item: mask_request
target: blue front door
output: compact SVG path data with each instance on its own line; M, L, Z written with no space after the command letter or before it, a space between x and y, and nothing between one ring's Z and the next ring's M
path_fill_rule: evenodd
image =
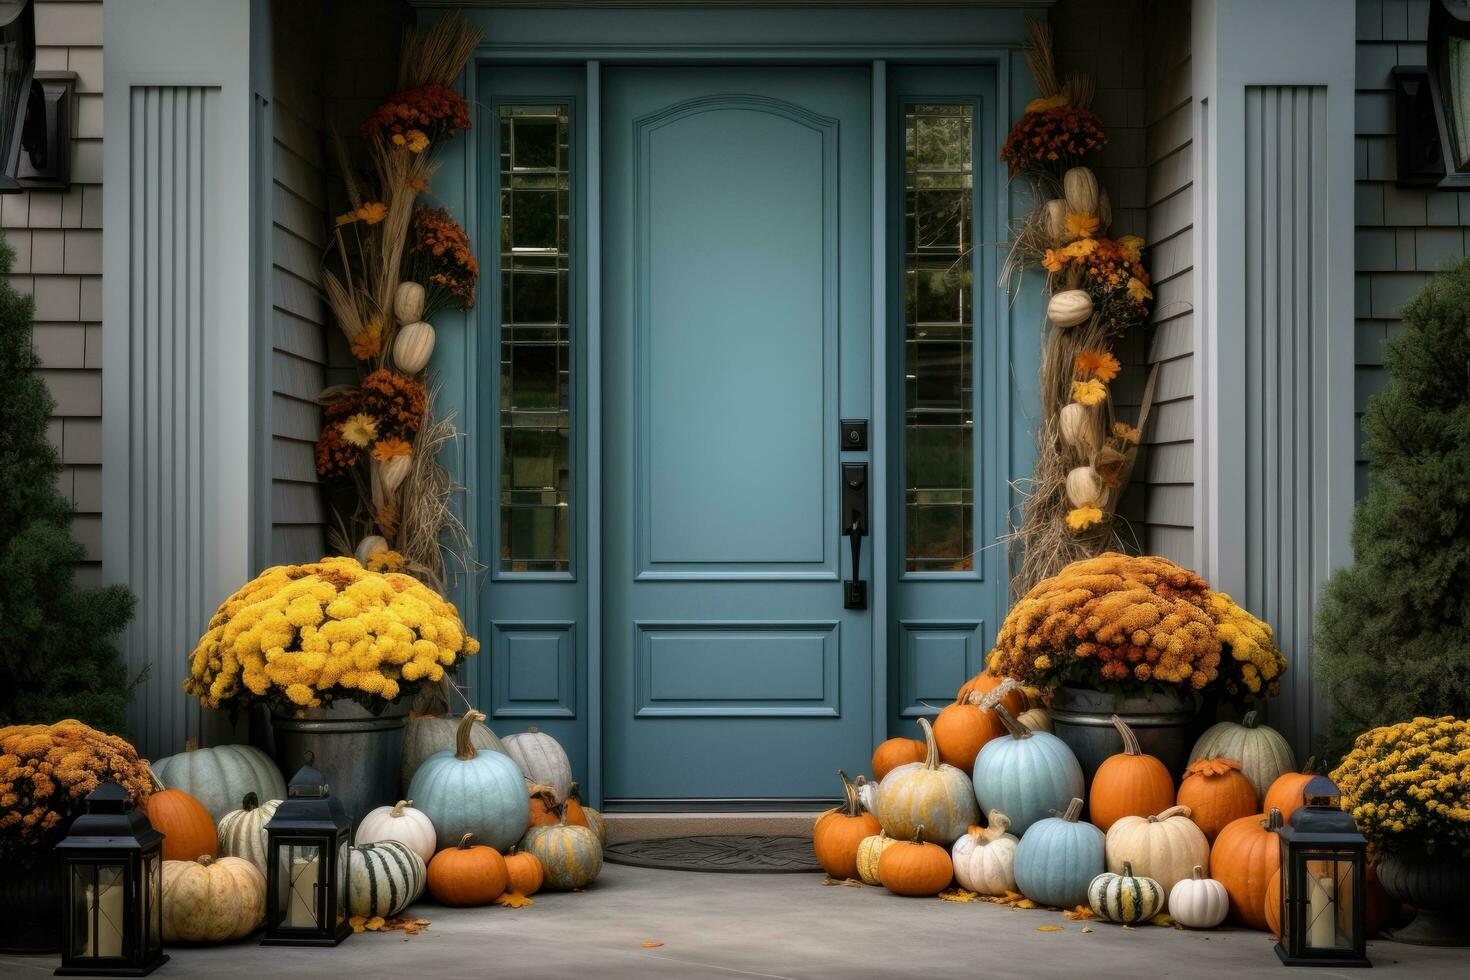
M812 799L834 796L834 769L863 770L874 732L870 612L844 608L843 581L852 558L841 528L839 467L869 457L839 450L839 421L872 418L871 74L864 68L667 68L609 68L603 85L603 254L604 796L611 801ZM863 542L862 576L871 579L871 537Z

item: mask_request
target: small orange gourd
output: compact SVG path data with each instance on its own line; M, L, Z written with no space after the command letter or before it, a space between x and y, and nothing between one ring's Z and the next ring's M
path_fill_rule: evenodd
M530 811L529 826L552 826L558 824L561 818L554 792L551 788L543 785L534 785L529 788L530 802ZM585 816L581 825L586 826Z
M1126 816L1148 817L1166 810L1176 802L1173 780L1166 766L1157 758L1143 753L1132 729L1114 714L1110 720L1122 738L1124 751L1108 758L1099 766L1093 777L1089 798L1089 812L1092 823L1105 832L1120 818Z
M202 856L214 857L218 855L218 839L215 825L208 811L198 799L180 789L165 789L149 769L156 790L146 800L145 811L152 826L165 835L162 852L165 861L194 861Z
M505 861L499 852L486 845L470 845L473 835L465 833L457 845L437 852L428 865L428 887L435 899L443 904L451 906L475 906L488 904L504 892L508 883L508 873Z
M543 882L544 872L540 861L535 855L520 851L513 845L503 858L507 874L506 890L526 897L539 891Z
M951 856L945 848L923 840L921 824L912 841L895 841L882 852L878 862L878 876L882 885L896 894L915 897L935 895L948 886L953 878L953 866Z
M874 782L879 782L893 769L906 764L925 761L926 745L923 741L909 738L895 737L882 742L874 751L871 762Z
M980 749L989 741L1007 733L996 713L979 703L986 695L971 694L960 698L940 711L933 723L934 735L941 761L967 773L971 772Z
M1282 773L1268 787L1262 806L1263 810L1268 813L1273 807L1281 812L1283 822L1288 821L1293 813L1304 804L1304 792L1307 785L1316 774L1317 763L1315 758L1309 758L1302 771Z
M580 801L578 783L572 782L567 800L563 804L565 821L568 825L583 826L591 828L591 824Z
M837 770L843 786L845 800L844 805L824 812L816 819L813 830L813 844L818 861L830 877L841 880L858 878L858 850L864 838L881 833L881 827L876 817L862 808L856 787L843 770Z
M1259 812L1260 802L1253 786L1245 776L1238 761L1223 759L1199 759L1187 767L1177 795L1177 802L1190 808L1191 818L1204 833L1208 841L1213 842L1223 828L1234 820Z
M1264 908L1271 876L1280 869L1280 847L1276 832L1282 825L1279 811L1273 810L1268 814L1255 814L1232 821L1218 835L1211 851L1210 870L1213 877L1225 886L1229 899L1231 920L1247 927L1262 930L1269 928Z

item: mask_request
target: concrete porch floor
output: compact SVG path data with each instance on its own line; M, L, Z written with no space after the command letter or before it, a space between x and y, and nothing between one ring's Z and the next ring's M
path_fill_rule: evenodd
M354 935L335 950L265 949L250 942L222 947L169 949L172 958L155 977L257 978L275 976L501 978L578 976L647 978L833 978L982 976L1078 979L1103 975L1242 978L1291 975L1278 962L1269 936L1247 931L1188 932L1152 927L1131 930L1093 922L1090 935L1057 913L1012 910L988 904L898 898L878 888L822 887L820 875L695 874L608 865L598 883L585 894L541 894L529 909L449 909L424 901L413 910L433 923L423 934L406 938L400 933ZM1470 950L1433 949L1377 940L1369 946L1375 977L1470 977ZM0 978L51 976L54 957L0 957ZM1326 971L1302 976L1355 975L1353 971ZM1061 932L1038 932L1041 925L1062 925Z

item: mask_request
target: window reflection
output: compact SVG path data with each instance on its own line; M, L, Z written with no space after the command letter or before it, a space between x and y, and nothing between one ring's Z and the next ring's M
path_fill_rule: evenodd
M905 556L908 571L955 571L973 568L973 398L974 394L972 237L973 205L972 106L927 104L911 106L905 115L904 363L905 381Z
M570 208L571 174L569 105L503 106L500 111L500 268L501 290L500 355L500 562L503 571L567 571L570 567L570 421L571 411Z

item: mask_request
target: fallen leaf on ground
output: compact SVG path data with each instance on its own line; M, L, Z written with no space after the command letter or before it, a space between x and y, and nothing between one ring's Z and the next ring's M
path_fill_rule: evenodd
M1092 933L1093 931L1090 926L1084 926L1081 931L1084 933Z
M962 888L956 887L939 892L937 897L942 900L953 902L967 903L976 901L980 896L975 892Z
M659 941L645 941L640 944L644 948L656 948L664 946L664 943Z
M365 929L369 931L377 931L381 930L384 924L385 920L382 916L373 916L364 923Z
M1047 932L1056 932L1063 931L1065 927L1058 925L1043 925L1037 927L1038 931Z
M1158 913L1151 921L1153 925L1165 927L1170 927L1182 930L1184 927L1179 924L1168 913Z
M1065 917L1070 920L1089 920L1094 918L1094 914L1089 907L1079 905L1073 909L1064 912Z
M534 904L534 900L524 895L514 892L504 892L494 900L494 904L504 907L516 909L529 906Z

